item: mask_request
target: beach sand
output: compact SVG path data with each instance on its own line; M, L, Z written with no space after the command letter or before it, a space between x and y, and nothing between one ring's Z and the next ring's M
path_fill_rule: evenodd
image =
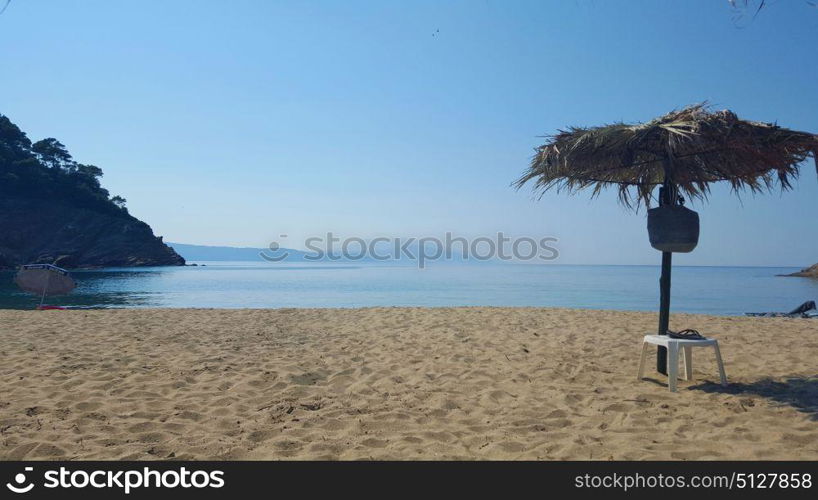
M720 388L712 349L694 349L694 382L680 381L678 393L670 393L662 377L636 382L642 335L654 331L657 315L648 313L534 308L371 308L363 309L0 311L0 459L574 459L581 460L818 459L818 320L672 315L672 328L692 327L720 340L730 385Z

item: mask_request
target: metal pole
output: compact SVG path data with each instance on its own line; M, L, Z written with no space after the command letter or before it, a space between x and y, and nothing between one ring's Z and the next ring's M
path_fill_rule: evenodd
M41 309L44 303L44 301L50 280L51 275L49 270L46 281L45 285L44 285L40 303L37 309Z
M660 281L660 309L659 316L658 335L666 335L669 327L671 279L672 252L662 252L662 263ZM671 175L672 167L672 161L669 155L664 162L664 176L663 185L660 189L659 200L659 206L672 205L678 204L678 188L672 181ZM659 346L657 350L656 368L659 373L667 375L667 348Z
M666 335L669 327L670 303L671 276L672 256L672 252L662 252L662 265L660 281L660 306L658 335ZM665 347L659 346L657 353L656 367L658 372L667 376L667 351Z

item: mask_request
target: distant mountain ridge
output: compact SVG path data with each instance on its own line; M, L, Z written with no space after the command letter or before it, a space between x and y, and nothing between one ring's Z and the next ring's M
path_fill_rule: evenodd
M233 261L288 262L375 262L379 259L374 259L367 255L359 259L340 256L332 259L326 254L319 256L313 251L306 252L289 248L280 248L274 251L268 248L217 246L200 245L170 242L166 244L171 247L188 261ZM340 254L340 250L335 249L336 254ZM390 261L394 259L384 259Z
M282 256L285 251L288 255L284 260L286 261L301 260L306 253L298 250L283 248L275 252L269 249L246 247L212 246L168 242L167 244L188 261L264 261L262 254L273 257Z
M370 263L408 264L416 262L419 253L419 244L415 242L405 247L402 252L397 254L397 259L393 244L385 242L375 247L377 258L368 252L359 257L360 247L355 245L348 249L349 254L344 256L338 244L332 248L333 255L331 259L325 247L320 250L320 256L318 250L304 251L287 248L280 248L274 251L269 248L214 246L168 242L167 244L188 261L235 261L300 262L304 263L317 262ZM428 248L426 260L444 260L455 263L468 263L470 259L465 259L455 250L450 258L434 257L430 259L429 255L435 255L435 249L431 244ZM481 259L471 259L472 262L481 262ZM495 257L488 261L498 261Z

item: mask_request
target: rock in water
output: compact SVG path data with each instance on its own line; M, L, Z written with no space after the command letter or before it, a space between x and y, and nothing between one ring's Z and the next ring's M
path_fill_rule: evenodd
M813 265L813 266L803 269L798 272L785 275L788 276L803 277L818 278L818 264Z

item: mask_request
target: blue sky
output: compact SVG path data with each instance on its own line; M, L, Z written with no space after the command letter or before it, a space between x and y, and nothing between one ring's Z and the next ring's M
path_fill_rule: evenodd
M597 198L549 194L537 203L528 191L515 192L509 185L525 168L540 137L567 125L593 125L617 120L643 121L678 107L705 100L747 118L818 132L818 9L798 0L773 2L754 19L738 19L726 0L562 1L296 2L248 1L14 1L0 18L0 109L34 139L53 136L64 142L77 160L104 168L103 186L127 198L129 209L168 241L260 247L275 239L295 248L306 237L331 231L342 236L438 236L448 231L468 237L502 231L513 236L558 236L562 263L655 264L660 255L648 245L644 212L635 214L618 206L613 192ZM737 199L724 188L715 189L708 204L693 204L703 220L699 249L674 260L681 265L807 265L818 261L818 181L811 161L793 192Z

